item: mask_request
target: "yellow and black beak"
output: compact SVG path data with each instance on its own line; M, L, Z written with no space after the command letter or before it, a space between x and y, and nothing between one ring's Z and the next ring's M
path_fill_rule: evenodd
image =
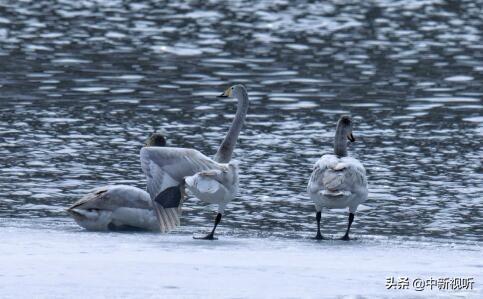
M232 89L231 87L227 89L220 95L217 97L223 98L228 97L232 97Z
M349 133L347 136L348 140L351 142L355 142L355 139L352 133Z

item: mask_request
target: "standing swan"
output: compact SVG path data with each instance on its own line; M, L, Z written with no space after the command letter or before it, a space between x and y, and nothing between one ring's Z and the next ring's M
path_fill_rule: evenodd
M218 204L218 211L212 231L201 239L213 240L215 230L221 219L226 206L236 196L238 189L238 166L230 162L236 143L247 113L249 101L245 87L241 85L235 85L224 91L219 97L235 97L238 101L237 112L229 130L213 159L206 156L194 149L165 147L144 147L140 153L142 169L147 178L148 184L147 189L153 203L162 233L176 220L176 213L169 212L174 209L178 209L187 189L196 197L205 202Z
M153 209L149 194L145 191L135 187L123 185L109 185L107 186L95 188L68 208L67 211L76 222L79 225L88 230L100 231L111 230L119 231L120 230L159 230L158 221ZM164 136L159 133L153 133L146 142L144 146L165 146L166 142Z
M331 208L342 208L349 207L349 220L347 229L345 235L340 239L345 240L349 240L349 231L355 216L354 215L359 204L366 201L368 193L367 186L366 172L363 166L357 159L349 157L347 153L347 145L346 138L353 143L355 139L352 134L352 123L349 116L342 116L337 123L334 146L334 151L335 155L329 154L324 155L315 163L313 171L309 181L307 190L312 200L314 201L316 210L317 232L315 239L319 240L323 239L320 230L321 211L322 207Z

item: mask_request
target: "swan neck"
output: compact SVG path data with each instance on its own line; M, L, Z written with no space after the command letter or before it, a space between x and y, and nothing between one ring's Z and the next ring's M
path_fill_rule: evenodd
M247 94L245 90L243 90L236 95L238 101L236 114L228 132L220 146L215 156L215 161L222 163L227 163L231 160L233 152L235 148L238 137L244 123L248 108L249 99Z
M334 153L339 157L343 157L347 156L347 139L346 141L347 136L344 133L343 125L342 127L339 123L336 130L334 145Z

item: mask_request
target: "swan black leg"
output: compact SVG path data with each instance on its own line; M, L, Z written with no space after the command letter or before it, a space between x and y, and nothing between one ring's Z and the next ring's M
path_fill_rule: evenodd
M349 220L347 229L345 234L341 239L341 240L345 240L346 241L350 240L349 236L349 232L355 216L353 213L349 213Z
M214 233L216 229L217 226L221 220L222 216L222 214L220 213L218 213L215 219L215 223L213 228L211 232L207 235L203 237L192 237L195 239L211 240L215 240L218 239L214 237Z
M321 212L319 211L317 212L316 213L317 229L317 235L312 239L318 240L322 240L323 238L321 234L320 227L321 216Z

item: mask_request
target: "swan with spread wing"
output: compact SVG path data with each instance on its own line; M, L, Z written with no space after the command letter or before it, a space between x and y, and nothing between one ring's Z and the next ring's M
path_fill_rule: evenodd
M182 203L187 191L204 202L218 204L218 211L212 231L201 239L213 240L216 228L220 221L228 203L236 197L238 190L238 167L236 163L230 162L236 143L247 113L249 101L246 89L241 85L235 85L225 90L219 97L235 97L238 102L236 114L229 130L213 159L206 156L197 150L186 148L162 147L144 147L140 153L142 169L147 178L147 190L153 203L161 232L165 232L174 228L179 221Z
M366 171L362 164L356 159L348 156L346 138L351 142L355 141L352 132L352 119L348 116L342 116L337 123L334 146L334 154L328 154L324 155L315 163L313 171L309 181L307 190L312 200L314 201L316 210L317 232L315 239L321 240L323 238L320 231L321 211L323 207L328 208L349 208L349 220L346 232L341 240L349 240L349 234L350 228L353 222L358 205L367 200L368 191L367 186Z

